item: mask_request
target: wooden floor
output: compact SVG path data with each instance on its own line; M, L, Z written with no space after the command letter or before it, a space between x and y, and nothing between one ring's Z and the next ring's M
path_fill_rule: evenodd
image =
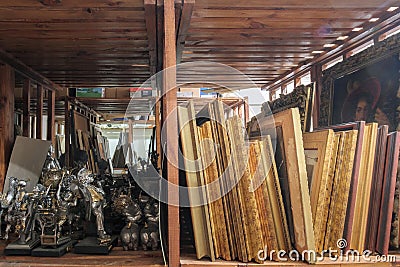
M107 266L132 266L155 267L164 266L161 251L123 251L121 247L115 247L109 255L87 255L68 253L63 256L58 258L44 257L20 256L5 256L2 248L0 254L0 266L74 266L94 266L98 267Z

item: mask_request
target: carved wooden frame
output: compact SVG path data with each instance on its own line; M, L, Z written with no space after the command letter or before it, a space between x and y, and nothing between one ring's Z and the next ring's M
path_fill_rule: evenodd
M315 83L312 83L308 85L301 85L297 87L290 93L285 95L281 94L279 98L273 101L269 101L262 104L262 111L261 113L265 116L269 116L271 112L274 114L285 110L298 107L301 121L301 127L303 132L307 132L310 131L314 103L315 89Z
M393 132L388 135L385 168L384 173L383 188L381 202L381 211L379 217L377 240L376 247L376 251L384 255L387 255L389 251L390 237L392 219L393 213L391 212L394 208L394 199L396 183L396 175L398 168L399 161L398 160L399 156L400 140L400 132L396 131L398 132Z
M293 220L295 248L300 252L307 250L311 250L315 251L315 242L313 228L310 200L307 177L304 151L302 133L301 131L299 109L295 108L290 108L274 115L274 121L265 119L259 121L259 126L261 130L266 130L281 127L283 135L283 140L278 140L283 143L284 149L284 156L286 163L288 177L284 177L288 180L289 187L290 203Z
M344 228L343 233L343 238L350 244L352 236L353 228L353 222L355 209L356 199L359 177L361 172L360 168L361 166L362 150L364 139L365 121L361 121L357 122L353 122L334 125L327 127L318 129L320 130L327 129L332 129L336 132L339 132L353 130L358 130L357 138L357 142L352 171L352 175L349 195L346 215ZM338 240L334 240L335 243Z
M194 238L197 258L200 259L206 256L210 257L213 262L215 259L215 254L212 236L212 231L210 221L210 205L206 204L202 206L196 206L207 198L206 192L199 193L198 187L205 185L204 176L198 159L201 158L199 142L199 135L196 124L194 108L193 104L190 100L187 107L178 106L178 119L181 131L180 134L182 150L184 157L184 162L186 170L186 178L189 189L188 190L189 199L194 206L190 208L192 218ZM190 190L190 186L196 189L194 190Z
M326 224L328 216L328 212L329 200L332 188L333 179L329 175L329 171L332 166L331 165L335 163L331 161L334 153L338 152L332 148L334 148L335 135L333 130L329 129L328 130L306 133L303 134L304 150L316 150L318 160L314 169L310 187L310 192L311 206L313 218L314 233L315 237L316 248L318 252L322 251L324 242L324 236L326 229Z
M318 123L319 127L330 125L332 124L334 83L336 79L356 71L390 56L400 52L400 33L384 40L381 42L351 57L324 71L322 75L322 88L320 96L319 117Z

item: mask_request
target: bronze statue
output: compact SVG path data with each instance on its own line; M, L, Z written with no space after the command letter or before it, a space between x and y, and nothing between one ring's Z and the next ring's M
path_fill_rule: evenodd
M139 224L142 219L142 212L138 204L132 200L129 196L125 195L121 195L113 202L113 207L116 212L124 216L127 222L121 231L120 236L121 241L123 246L123 250L138 250L139 242Z
M4 214L4 220L5 220L7 224L4 239L8 240L9 236L8 234L11 228L11 219L8 213L11 212L11 205L15 199L16 193L17 193L17 189L18 179L14 177L10 177L9 180L9 186L8 190L6 194L1 194L1 198L0 202L1 204L0 219L0 226L1 224L1 220ZM1 234L1 230L0 228L0 232Z
M104 219L103 208L105 207L106 203L104 196L106 195L99 183L95 184L93 175L86 169L82 168L77 175L77 179L74 181L76 186L71 186L72 191L80 192L85 201L86 211L86 219L90 221L91 214L95 215L96 219L97 231L98 239L101 244L107 242L111 240L110 236L106 232L104 226Z
M145 225L141 231L141 241L143 250L148 250L146 249L150 248L157 251L160 239L159 232L159 204L156 200L152 200L147 203L144 208Z

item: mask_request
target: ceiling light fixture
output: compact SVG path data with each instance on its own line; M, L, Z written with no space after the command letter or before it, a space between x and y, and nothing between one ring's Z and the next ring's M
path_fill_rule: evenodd
M350 36L340 36L336 39L339 41L341 41L346 39Z
M351 31L356 32L360 31L364 28L361 27L357 27L355 28Z
M389 12L391 12L399 8L400 7L391 7L386 10Z
M149 65L147 64L133 64L130 66L135 67L149 67Z
M375 22L379 20L379 18L372 18L368 21L371 22Z

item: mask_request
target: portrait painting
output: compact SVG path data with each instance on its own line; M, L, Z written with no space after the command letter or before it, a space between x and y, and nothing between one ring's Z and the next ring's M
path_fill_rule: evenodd
M376 122L380 125L388 125L390 130L395 130L398 124L397 109L399 105L398 90L399 92L399 75L400 65L399 54L394 54L346 75L335 79L333 86L332 120L332 124L357 121Z

